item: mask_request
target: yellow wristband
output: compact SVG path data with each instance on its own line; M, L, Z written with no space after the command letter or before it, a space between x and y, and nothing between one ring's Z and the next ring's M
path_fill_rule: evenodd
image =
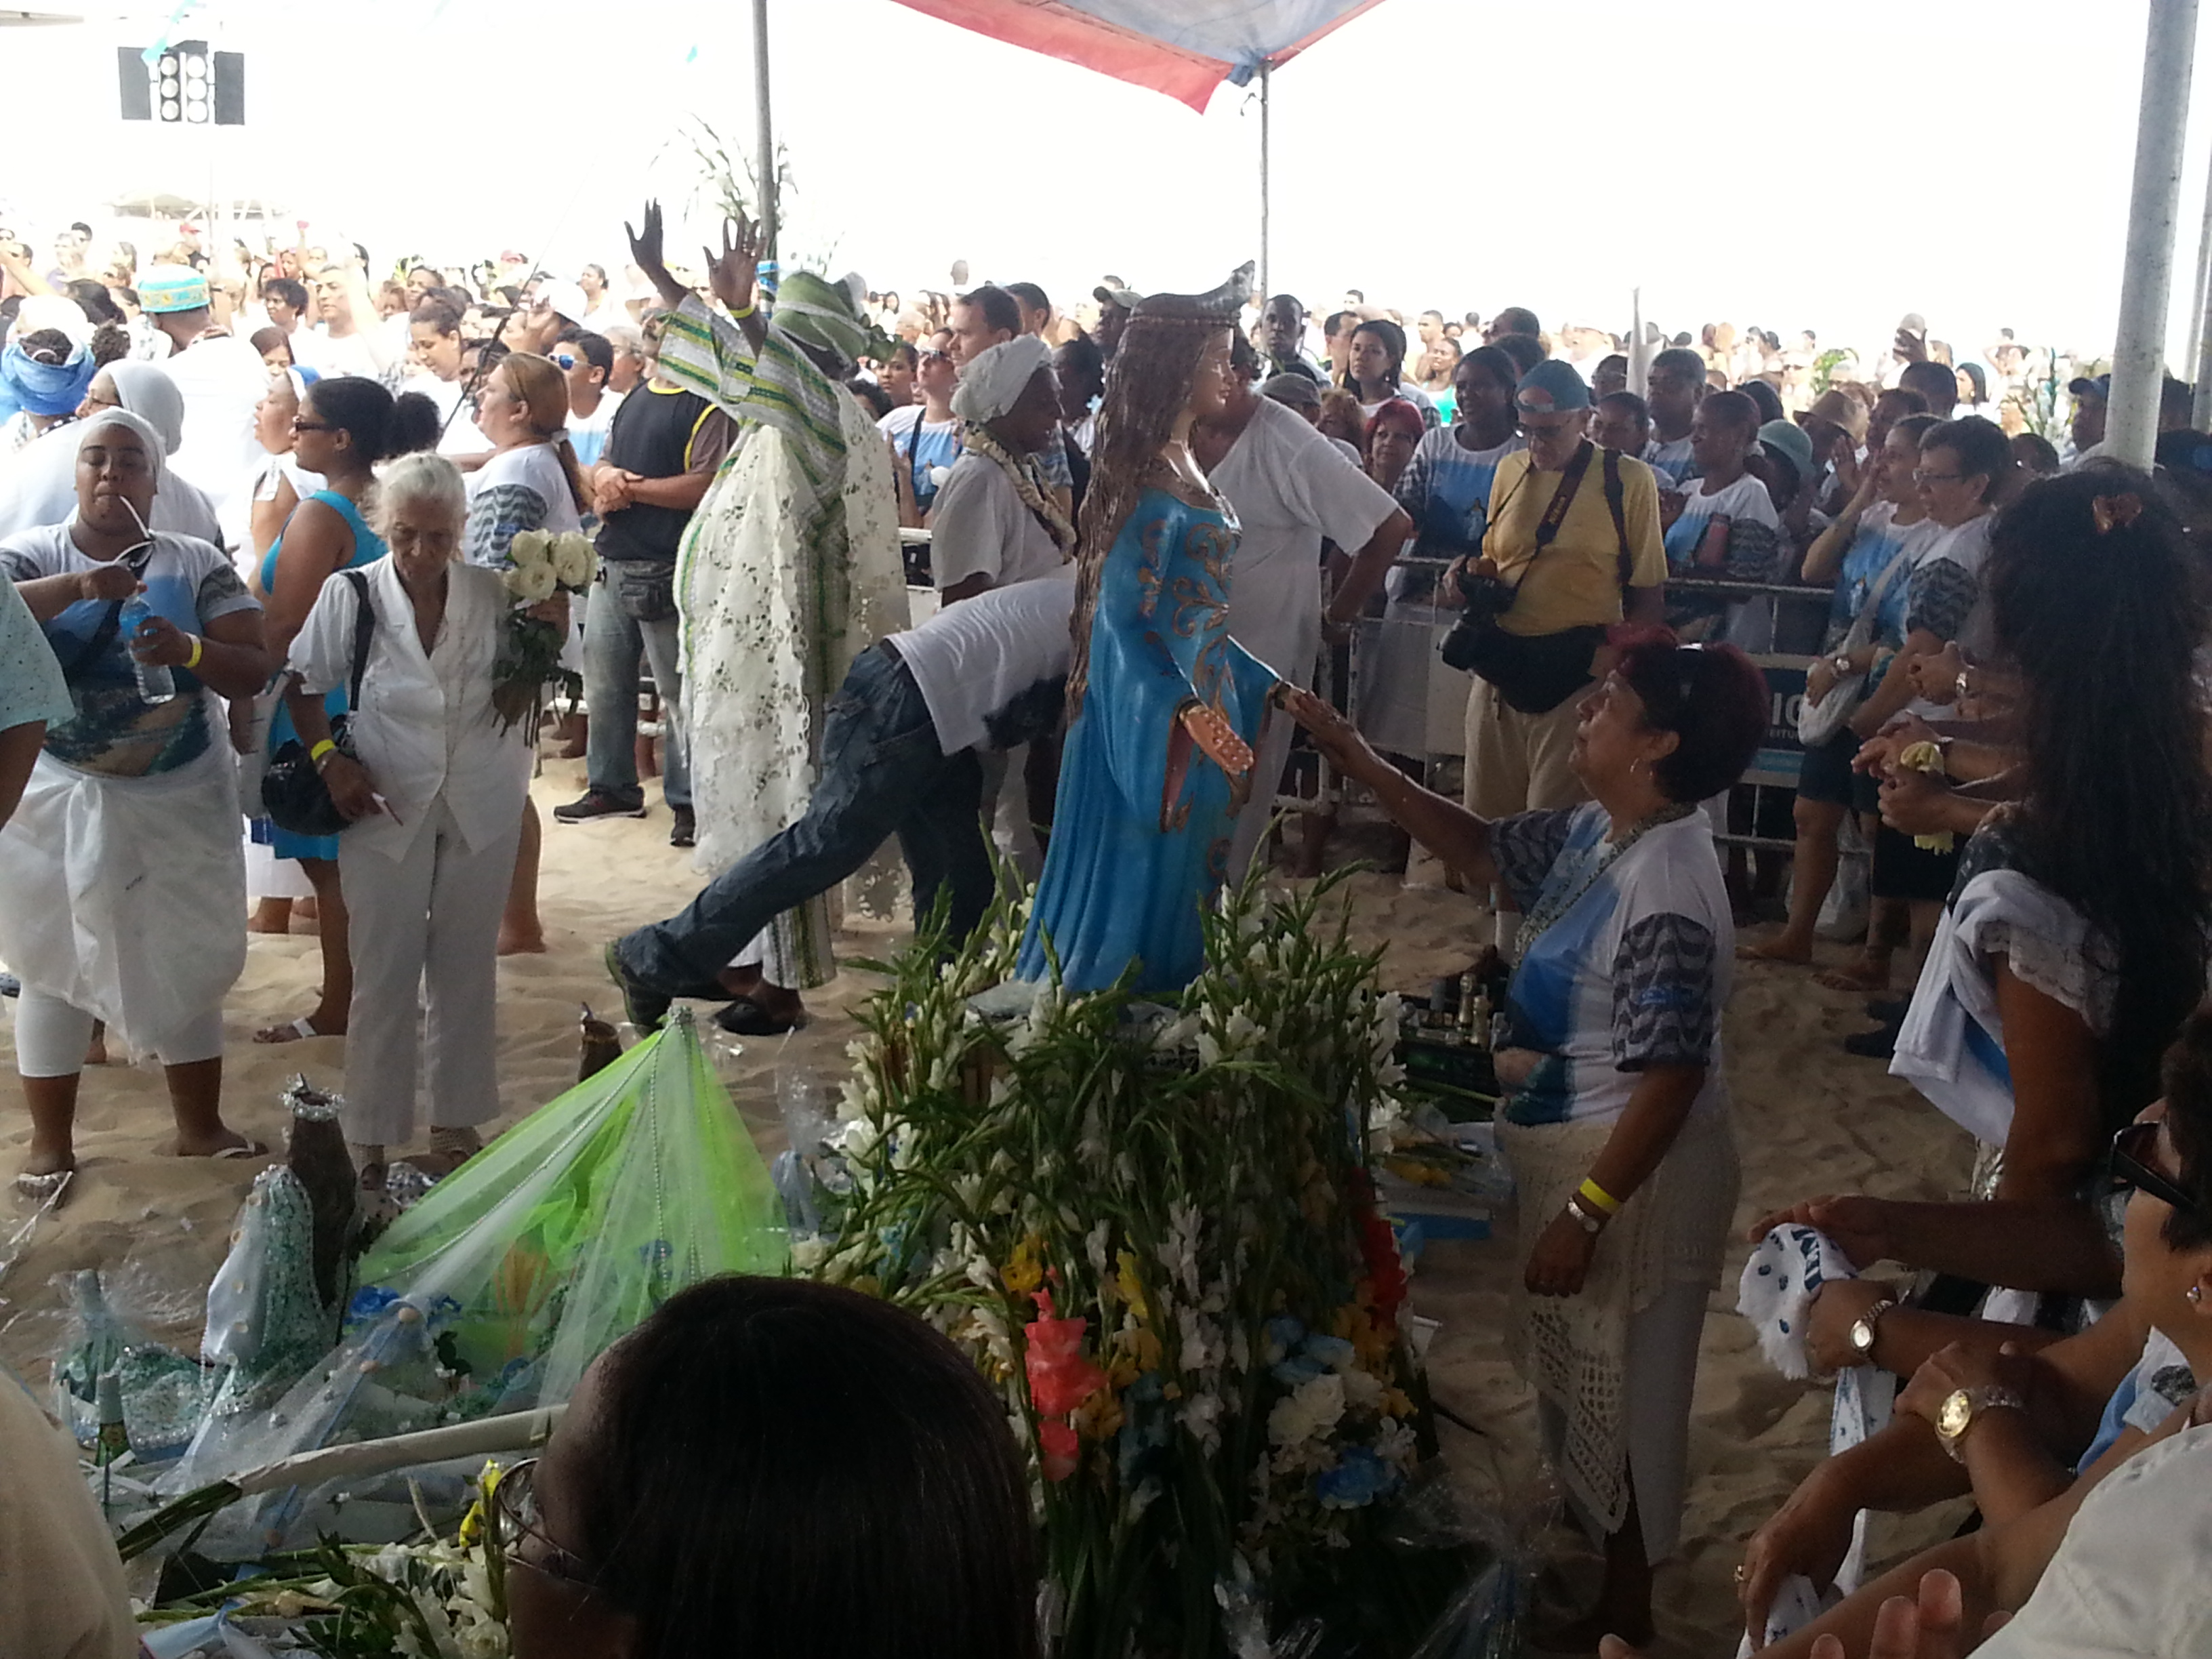
M1586 1177L1578 1188L1578 1195L1587 1200L1608 1217L1616 1214L1621 1207L1622 1200L1614 1198L1600 1187L1594 1179Z
M754 315L757 308L756 305L750 303L741 309L732 310L729 314L732 320L742 320Z
M191 636L191 648L189 655L182 665L188 670L196 668L202 659L204 641L200 636Z
M311 763L318 765L325 755L337 752L337 746L333 739L327 738L318 742L312 746L309 756Z

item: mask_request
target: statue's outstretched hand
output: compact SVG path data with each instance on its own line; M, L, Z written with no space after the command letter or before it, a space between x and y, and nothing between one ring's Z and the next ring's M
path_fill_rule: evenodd
M1254 752L1219 713L1209 706L1194 700L1183 705L1177 717L1196 746L1233 780L1243 780L1255 763Z

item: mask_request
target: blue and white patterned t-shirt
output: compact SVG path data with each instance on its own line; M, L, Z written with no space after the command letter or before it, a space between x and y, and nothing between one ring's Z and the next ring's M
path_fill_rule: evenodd
M1508 1045L1543 1054L1527 1082L1501 1108L1508 1122L1529 1125L1616 1118L1627 1106L1642 1069L1655 1065L1703 1065L1707 1077L1692 1110L1705 1115L1724 1108L1720 1025L1732 975L1734 925L1708 821L1699 812L1652 828L1608 863L1605 838L1612 820L1601 806L1590 805L1516 815L1491 825L1491 851L1502 880L1525 915L1578 895L1527 947L1508 990Z
M1894 503L1878 501L1863 516L1840 566L1821 648L1824 653L1838 650L1882 575L1899 556L1911 557L1937 532L1933 521L1923 517L1911 526L1896 526ZM1904 642L1911 568L1909 564L1892 576L1883 591L1872 632L1873 641L1893 652Z
M1471 449L1462 443L1459 428L1449 427L1426 432L1419 441L1395 492L1415 525L1414 556L1424 558L1445 559L1480 556L1492 486L1498 462L1527 446L1517 434L1502 444L1485 449Z

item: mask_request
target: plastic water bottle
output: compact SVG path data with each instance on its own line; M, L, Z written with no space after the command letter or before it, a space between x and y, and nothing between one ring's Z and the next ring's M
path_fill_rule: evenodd
M138 659L134 653L133 659L139 697L148 704L159 704L172 700L177 693L172 669L164 665L152 664ZM135 593L124 602L118 616L119 630L126 646L134 639L139 628L154 615L143 593Z

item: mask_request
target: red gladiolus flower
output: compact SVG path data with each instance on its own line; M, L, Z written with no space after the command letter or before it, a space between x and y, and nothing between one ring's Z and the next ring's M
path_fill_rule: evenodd
M1107 1382L1106 1373L1083 1356L1082 1347L1088 1324L1084 1318L1054 1319L1049 1292L1040 1292L1035 1297L1042 1316L1024 1326L1027 1340L1025 1363L1032 1406L1041 1419L1065 1418Z
M1037 1428L1041 1468L1047 1480L1055 1482L1066 1480L1075 1473L1079 1462L1079 1441L1076 1430L1066 1421L1055 1418L1041 1420Z
M1364 1206L1358 1214L1361 1250L1377 1314L1384 1322L1395 1322L1395 1313L1407 1297L1407 1280L1394 1232L1387 1220L1372 1206Z

